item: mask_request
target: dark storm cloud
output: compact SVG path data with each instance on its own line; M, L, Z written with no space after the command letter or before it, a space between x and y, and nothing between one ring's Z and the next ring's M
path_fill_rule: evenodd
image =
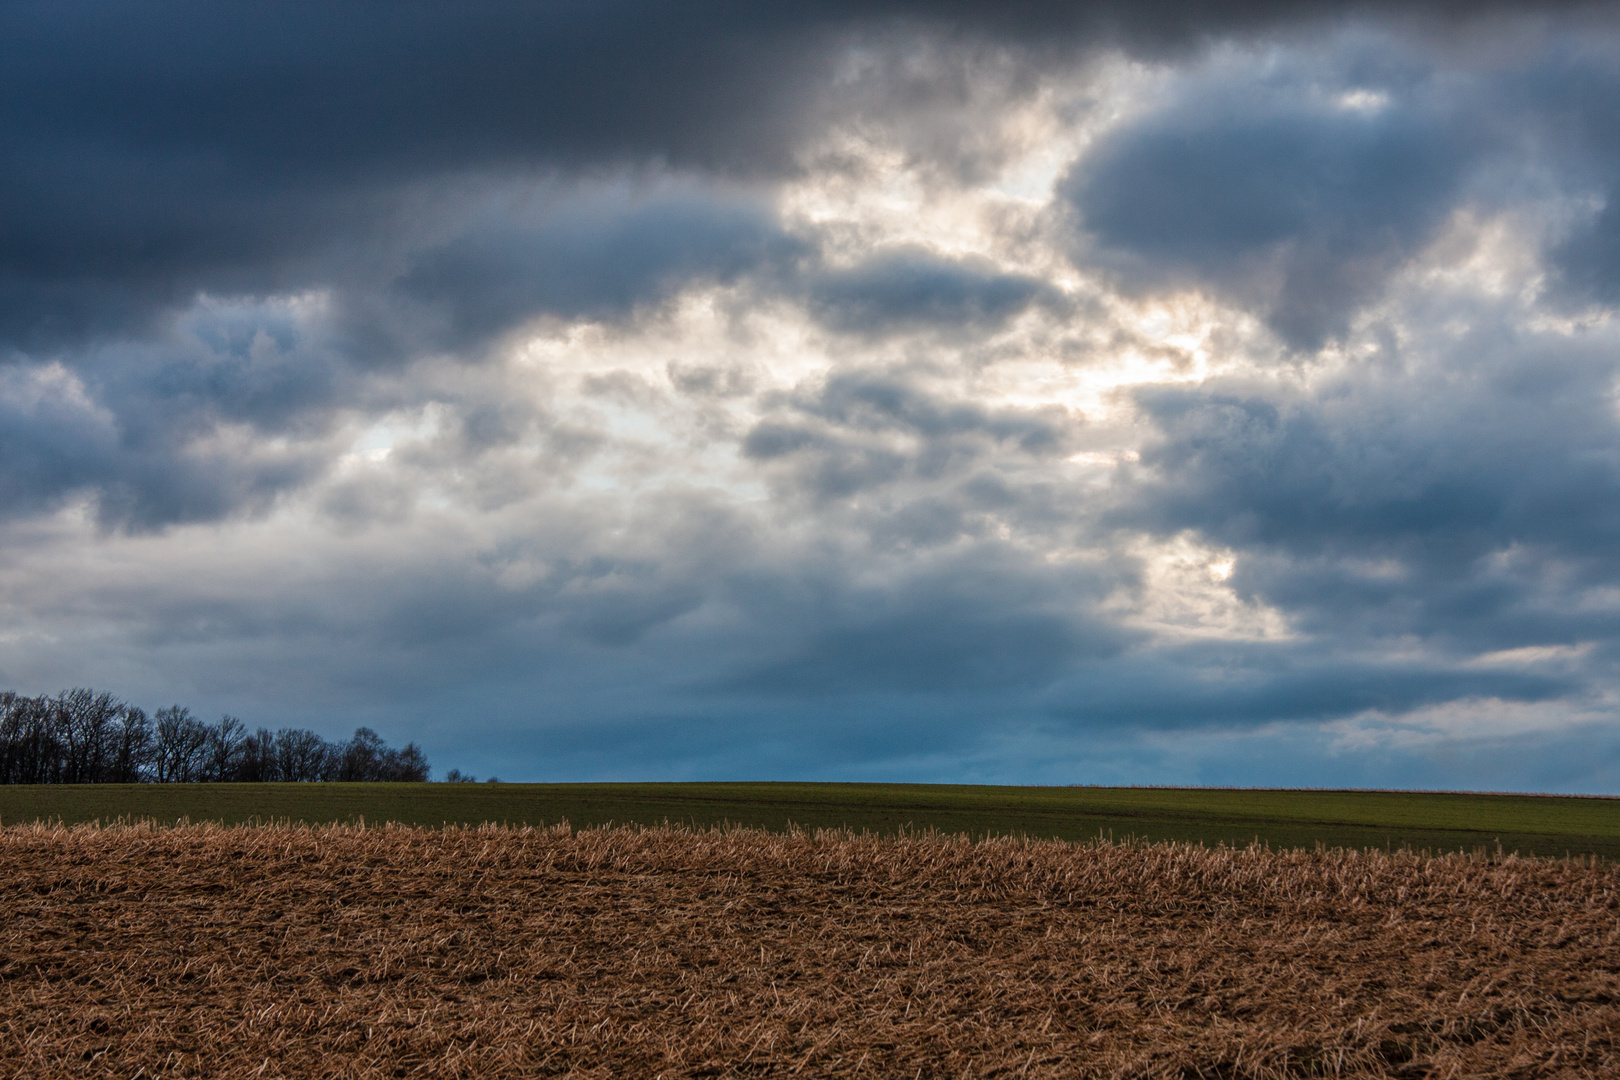
M975 465L999 451L1037 459L1053 457L1067 445L1080 419L1061 407L991 409L971 401L946 399L928 389L922 372L891 371L836 374L816 389L783 398L778 409L747 433L741 448L753 460L777 466L793 490L820 499L839 499L902 481L969 481ZM997 494L968 484L961 489L960 508L969 509L978 498Z
M772 263L786 263L807 250L807 244L784 233L764 207L709 198L660 199L644 205L566 203L532 226L502 218L473 228L449 242L416 255L413 268L395 283L396 290L429 311L443 311L447 327L442 343L461 348L540 314L621 319L639 304L655 302L698 280L726 281Z
M141 327L153 308L184 301L195 291L259 293L322 281L341 271L329 249L409 227L419 184L438 178L612 162L668 161L729 167L783 164L807 79L821 64L814 20L783 23L738 9L639 4L374 5L283 2L232 12L207 4L8 5L0 25L0 152L11 165L0 180L0 332L30 349L82 333Z
M76 497L87 497L102 526L127 526L141 531L181 521L212 520L233 513L265 507L280 492L307 482L325 468L321 455L257 447L214 452L188 445L187 432L166 426L164 418L142 414L137 407L122 416L109 414L49 383L21 388L15 398L0 389L0 453L6 465L0 472L0 516L13 519L51 510Z
M919 248L882 253L844 270L823 269L813 275L807 289L811 312L826 325L845 332L870 333L909 328L949 330L965 327L994 328L1055 291L1037 278L1001 272L993 264L967 259L948 259Z
M0 344L30 350L49 350L93 336L150 332L166 309L186 304L197 293L258 294L330 283L335 269L328 257L335 241L359 239L382 228L402 200L353 180L335 182L313 177L279 178L232 161L217 147L180 150L107 136L112 145L79 145L69 133L0 131L0 158L13 164L0 172Z
M1286 71L1250 70L1188 80L1175 102L1154 115L1121 127L1086 154L1062 186L1102 257L1136 287L1200 286L1259 311L1289 343L1307 349L1342 331L1359 304L1376 294L1387 275L1426 243L1459 200L1460 189L1483 148L1478 119L1412 74L1366 57L1337 58L1337 72L1295 61Z
M1108 669L1090 668L1068 676L1050 690L1046 702L1054 715L1103 729L1120 726L1142 730L1181 730L1208 727L1246 728L1277 722L1318 722L1348 718L1371 711L1396 716L1421 707L1481 699L1542 704L1582 690L1584 678L1530 672L1461 670L1397 660L1356 661L1325 658L1307 648L1255 650L1221 646L1173 651L1161 657L1130 657Z
M914 2L769 5L710 2L372 4L354 0L277 0L234 9L195 0L154 6L123 0L67 5L38 1L7 4L0 13L0 271L0 332L5 343L35 351L89 335L145 328L155 312L197 293L256 294L330 283L345 253L379 231L409 231L422 186L463 176L659 163L687 170L778 174L793 167L793 149L823 107L821 90L838 50L862 34L921 26L1025 50L1030 63L1113 42L1155 54L1222 35L1346 14L1339 5L1253 2L988 5ZM1427 6L1366 4L1354 10L1454 17L1493 6L1437 2Z
M1607 332L1526 331L1539 299L1392 299L1386 287L1463 208L1572 222L1547 251L1571 298L1606 304L1616 296L1612 45L1543 63L1546 37L1489 59L1409 28L1462 25L1481 5L1214 3L291 3L7 4L0 21L0 597L24 629L0 642L6 672L101 670L100 664L203 687L226 709L244 692L304 723L367 712L414 718L439 763L537 774L846 775L904 760L928 779L964 779L977 752L1003 754L996 779L1064 779L1032 732L1060 740L1071 763L1125 732L1208 738L1270 724L1320 725L1477 703L1564 716L1606 699L1620 639L1620 456ZM1100 285L1082 317L1066 289L1089 295L1101 271L1135 295L1198 287L1261 316L1298 350L1276 381L1223 380L1135 393L1136 415L995 403L1059 400L1137 339L1158 345ZM845 134L902 163L902 181L1000 203L979 220L998 256L1051 266L1052 222L1072 224L1078 287L927 246L934 220L807 223L775 208L783 182L828 180L835 198L886 179L858 152L836 162ZM1120 119L1082 149L1049 214L973 188L1018 154L1022 119L1090 126L1117 105ZM491 342L542 315L615 324L560 345L506 368ZM688 337L656 317L690 284L728 286L714 323ZM1268 640L1184 642L1239 634L1220 612L1265 606L1287 627ZM1383 345L1309 357L1378 302ZM1153 583L1154 541L1189 541L1191 585ZM1154 604L1226 605L1190 635ZM1088 57L1113 46L1154 61L1123 76ZM34 517L82 499L103 531ZM1208 337L1218 369L1242 368L1240 334ZM1236 560L1224 585L1200 576L1204 557ZM1141 460L1107 477L1095 461L1138 448Z
M49 511L72 499L87 499L102 526L148 530L177 522L210 520L267 507L279 493L312 481L329 467L330 448L320 442L332 400L350 393L350 366L320 340L320 321L299 317L286 304L206 303L169 322L159 339L139 344L110 344L78 355L71 365L16 362L0 371L0 441L5 444L4 517ZM278 447L266 441L277 436L295 436Z
M88 145L204 148L284 174L312 168L335 178L373 169L455 169L479 161L530 161L535 153L589 160L627 153L708 164L777 162L799 132L806 80L824 75L825 50L851 31L929 25L1016 44L1125 44L1148 51L1269 26L1302 24L1322 16L1390 12L1453 19L1515 4L1323 4L1268 2L1070 4L1043 2L985 5L940 0L773 5L721 2L530 3L499 0L452 6L416 3L380 7L355 0L272 0L247 10L227 10L196 0L151 6L118 0L65 7L38 0L7 5L1 38L6 130L26 135L77 135Z
M1613 406L1614 359L1606 345L1511 331L1478 314L1474 333L1413 367L1354 369L1312 396L1240 385L1142 391L1138 399L1162 436L1147 446L1118 520L1168 535L1189 528L1240 552L1234 585L1286 610L1304 628L1340 638L1417 636L1485 651L1610 637L1620 631L1615 615L1579 600L1588 589L1620 583L1620 428Z
M1561 199L1573 206L1566 231L1547 248L1553 286L1569 300L1610 304L1620 295L1620 151L1620 71L1605 43L1613 24L1599 19L1596 35L1546 34L1523 63L1449 68L1396 34L1350 35L1311 50L1240 66L1216 64L1182 75L1166 103L1104 135L1059 185L1085 240L1074 249L1078 260L1099 263L1132 290L1200 287L1259 314L1293 347L1309 350L1344 332L1361 305L1378 297L1390 276L1423 250L1454 211L1470 209L1489 214L1537 200Z
M1480 372L1465 399L1421 413L1389 412L1385 386L1350 401L1282 400L1211 390L1143 392L1139 398L1167 437L1143 452L1143 464L1165 479L1151 506L1160 528L1196 526L1225 542L1274 546L1302 554L1321 552L1405 553L1438 548L1437 555L1473 557L1508 542L1553 544L1572 554L1605 555L1620 526L1620 511L1611 510L1620 480L1620 434L1604 391L1613 376L1612 364L1591 356L1514 356L1513 371Z
M1620 170L1620 70L1611 57L1568 46L1507 84L1506 93L1530 106L1539 119L1535 150L1543 156L1563 158L1562 183L1571 194L1593 196L1597 204L1590 213L1579 215L1565 238L1551 252L1553 269L1558 272L1558 284L1576 301L1612 304L1620 299L1620 183L1615 182Z
M852 691L889 690L939 693L1020 685L1047 680L1095 649L1067 620L1056 614L1005 613L985 607L982 599L976 602L932 602L893 616L867 611L860 624L824 630L804 647L802 655L763 665L728 683L724 688L801 697L846 694ZM997 597L996 609L1004 605L1005 597Z
M1562 284L1581 300L1610 304L1620 301L1620 188L1603 192L1604 204L1586 228L1580 229L1554 252L1556 266L1563 274Z
M803 629L775 650L783 654L755 661L718 683L718 689L796 698L829 697L875 691L945 694L1044 684L1079 661L1118 654L1132 636L1085 614L1107 588L1106 580L1093 574L1038 569L1008 551L987 544L877 589L831 575L816 584L812 594L797 597L792 617Z
M809 543L791 548L738 516L735 509L699 492L667 492L630 515L564 503L570 514L542 513L531 534L513 535L472 557L449 558L399 549L318 544L285 573L272 571L273 588L250 595L132 583L108 601L133 608L151 641L200 657L201 677L245 681L271 700L281 692L273 673L292 669L349 699L413 708L452 685L479 697L517 686L531 713L557 725L629 722L647 714L713 719L764 708L772 725L783 711L803 710L812 727L818 711L884 696L895 716L921 725L912 695L930 695L938 708L955 695L990 695L1036 689L1078 661L1116 655L1137 637L1089 613L1112 581L1095 567L1042 565L1014 546L991 541L960 547L924 563L875 559L858 544ZM220 671L220 656L258 657L239 671ZM903 743L907 737L899 729L867 733L872 740ZM513 585L509 571L537 564L532 579ZM971 733L935 732L936 739L972 738Z
M840 271L820 265L815 238L790 235L758 201L718 191L636 193L620 184L601 190L551 192L536 208L484 193L488 207L463 214L447 239L403 255L408 269L387 282L372 268L340 292L313 298L298 312L296 300L203 299L147 328L146 340L63 353L95 424L70 427L103 432L104 452L92 452L93 438L54 441L23 430L31 420L12 417L16 445L32 447L17 472L30 478L10 512L31 513L88 494L104 523L145 528L228 516L239 509L263 508L276 493L321 474L315 447L250 467L232 458L252 448L208 449L206 467L191 459L198 444L222 425L244 424L259 435L320 435L343 408L388 405L366 382L367 368L440 349L470 350L540 314L619 320L698 281L728 282L753 273L762 292L809 300L820 319L850 333L988 330L1050 291L1033 279L997 273L985 265L904 249ZM1050 450L1060 444L1064 419L1036 412L994 415L971 404L934 402L900 381L836 379L807 413L821 429L851 429L856 436L822 435L819 470L828 488L861 485L854 473L881 471L893 453L881 443L896 430L929 444L903 469L936 475L953 459L1011 440L1026 451ZM456 415L462 435L453 452L469 456L527 434L533 418L487 402ZM397 499L347 490L333 494L332 511L346 517L396 505ZM803 439L779 423L777 435L763 427L747 444L758 459L782 456L781 438ZM935 531L957 528L950 510L933 512ZM915 513L909 531L925 527ZM680 378L687 393L699 384Z

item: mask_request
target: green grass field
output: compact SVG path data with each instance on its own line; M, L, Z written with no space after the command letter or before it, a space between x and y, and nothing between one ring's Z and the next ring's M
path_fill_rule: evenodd
M449 823L543 824L566 820L579 827L611 823L737 824L771 829L835 827L891 833L904 827L975 835L1012 834L1080 840L1110 837L1244 845L1257 840L1275 847L1411 848L1438 851L1504 850L1546 856L1576 854L1620 859L1620 799L1438 793L792 783L479 784L330 784L0 786L0 823L134 819L210 821L395 822L434 826Z

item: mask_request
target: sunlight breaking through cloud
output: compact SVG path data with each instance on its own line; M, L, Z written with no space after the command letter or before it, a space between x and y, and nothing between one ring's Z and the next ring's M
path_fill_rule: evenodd
M119 52L76 15L0 16L0 77L14 93L0 135L30 165L0 185L0 613L0 676L21 691L88 683L336 733L380 717L439 761L514 778L739 776L1387 784L1620 791L1620 736L1614 728L1620 457L1615 156L1620 51L1607 13L1481 10L1453 35L1450 8L1179 14L968 14L931 6L757 14L747 27L651 4L626 25L506 9L487 26L450 10L426 18L409 69L337 7L320 18L340 52L271 57L245 17L217 28L244 57L241 95L223 94L218 70L142 38ZM294 65L335 87L325 114L286 89ZM302 10L273 2L256 18L278 27Z

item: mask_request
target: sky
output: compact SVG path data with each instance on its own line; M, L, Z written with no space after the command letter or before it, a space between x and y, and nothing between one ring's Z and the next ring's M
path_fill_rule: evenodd
M742 779L1447 788L1620 794L1620 15L1615 5L925 2L259 0L255 3L11 0L0 22L0 685L33 694L80 686L341 737L362 724L423 747L435 767L511 780Z

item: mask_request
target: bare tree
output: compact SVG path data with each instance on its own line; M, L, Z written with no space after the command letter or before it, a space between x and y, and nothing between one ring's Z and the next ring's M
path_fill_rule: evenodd
M125 706L110 693L99 693L87 688L78 688L60 693L55 702L55 722L66 751L62 779L66 783L95 783L104 780L103 773L111 756Z
M361 727L356 730L352 739L341 748L339 769L337 779L343 781L374 781L382 779L383 765L383 756L386 750L385 744L375 731L367 727Z
M236 718L227 714L222 716L219 722L207 729L206 754L203 779L215 782L221 782L234 779L239 756L243 746L245 726Z
M160 782L192 782L201 778L208 746L209 728L191 716L189 709L176 705L157 711L155 715L155 765L156 779Z
M314 732L302 729L283 728L275 736L275 751L278 776L283 781L307 782L325 779L332 756L329 745Z
M242 741L233 778L239 781L254 782L269 782L281 779L277 756L276 736L267 729L261 727L255 732L246 736Z
M109 694L78 687L50 697L32 698L0 690L0 784L238 781L423 781L431 771L422 749L412 742L396 751L370 728L358 728L351 740L335 744L308 730L285 728L275 733L262 727L249 734L240 720L227 714L214 725L205 724L177 703L152 715Z
M422 750L413 742L408 744L401 750L388 752L388 760L387 775L382 779L398 782L426 782L430 774L429 764Z
M51 720L52 706L46 698L30 698L7 692L0 699L0 768L6 783L35 784L57 782L60 777L61 754Z
M154 741L151 723L142 709L126 705L115 734L113 755L109 763L106 781L118 783L136 783L149 779L148 768L154 756Z

